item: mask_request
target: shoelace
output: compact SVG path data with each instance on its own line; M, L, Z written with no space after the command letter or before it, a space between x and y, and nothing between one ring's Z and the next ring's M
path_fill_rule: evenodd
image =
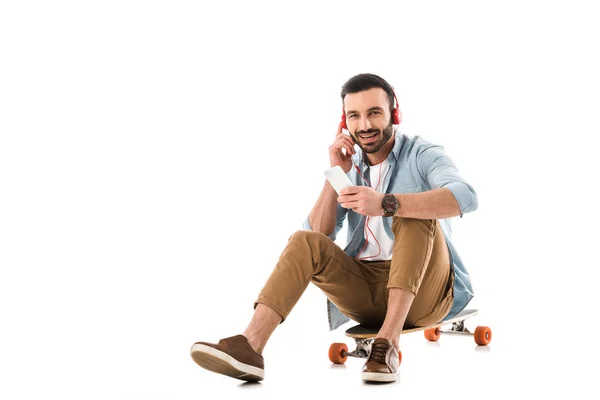
M385 358L389 345L383 342L377 342L379 343L374 343L372 346L371 353L368 361L374 361L378 363L385 364L386 364Z

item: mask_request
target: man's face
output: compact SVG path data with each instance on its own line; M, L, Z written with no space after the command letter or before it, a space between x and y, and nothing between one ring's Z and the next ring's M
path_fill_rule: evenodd
M365 153L377 153L391 137L393 132L393 125L391 121L390 106L386 92L380 88L373 88L368 90L355 93L347 94L344 99L344 107L348 129L355 141Z

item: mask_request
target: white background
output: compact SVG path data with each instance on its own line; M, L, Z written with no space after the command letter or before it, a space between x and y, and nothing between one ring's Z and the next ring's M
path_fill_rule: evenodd
M298 398L320 395L349 399L389 393L397 398L481 397L504 398L512 394L592 397L597 350L597 201L595 197L599 98L598 13L592 2L473 1L467 2L211 2L153 1L51 2L7 1L0 4L0 393L2 399L38 398L193 399L213 397ZM266 380L255 386L202 370L190 359L189 348L196 340L212 341L243 332L252 314L252 304L291 235L303 223L324 183L323 170L329 167L327 153L341 114L340 88L348 78L363 71L379 74L395 86L404 118L399 131L442 144L479 195L479 210L453 222L455 244L473 279L476 297L470 305L481 311L467 326L489 325L494 333L491 345L483 350L466 337L443 337L437 344L427 343L420 333L401 336L404 359L398 384L367 387L358 378L363 361L351 359L341 368L332 368L326 354L330 342L344 340L343 329L328 332L324 295L312 285L265 349Z

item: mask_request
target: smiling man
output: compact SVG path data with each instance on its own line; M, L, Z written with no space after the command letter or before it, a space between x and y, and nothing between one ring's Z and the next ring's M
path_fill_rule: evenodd
M222 339L216 344L197 342L192 346L191 355L195 362L206 369L244 380L262 380L264 376L263 348L276 327L286 319L310 282L320 288L327 298L330 329L335 329L351 319L380 329L360 375L364 381L391 382L397 380L400 348L399 337L403 327L425 326L455 316L469 303L473 296L470 278L451 240L449 219L477 209L477 193L460 175L458 169L442 147L420 138L399 134L395 128L402 122L394 90L383 78L372 74L360 74L349 79L342 87L343 116L329 151L330 165L341 167L355 185L345 189L338 195L327 180L302 229L292 235L277 264L254 303L255 313L243 334ZM334 241L345 221L348 225L347 245L342 250Z

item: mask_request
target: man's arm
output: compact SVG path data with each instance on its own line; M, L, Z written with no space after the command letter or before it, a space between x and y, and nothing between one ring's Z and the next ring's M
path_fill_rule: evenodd
M394 194L401 204L395 216L422 219L439 219L460 216L464 213L476 210L478 206L478 199L475 190L461 176L454 162L444 151L442 146L436 145L427 148L418 155L417 164L421 174L429 184L432 190L420 193L402 194Z
M338 230L335 225L342 221L346 214L347 210L339 207L337 202L338 194L328 181L325 181L325 185L321 193L308 217L308 226L305 225L305 229L311 230L316 232L320 232L330 237L334 240Z
M310 230L320 232L335 240L337 232L341 229L347 210L338 206L338 194L328 181L325 181L324 186L313 208L303 226L305 230ZM330 167L340 166L344 172L348 173L352 166L352 156L355 152L353 146L353 142L350 136L342 133L342 122L339 122L334 143L329 148ZM345 154L341 150L345 149Z
M448 218L461 215L461 211L458 202L450 190L446 188L438 188L426 192L405 194L393 194L398 199L400 206L394 216L419 219L439 219Z

